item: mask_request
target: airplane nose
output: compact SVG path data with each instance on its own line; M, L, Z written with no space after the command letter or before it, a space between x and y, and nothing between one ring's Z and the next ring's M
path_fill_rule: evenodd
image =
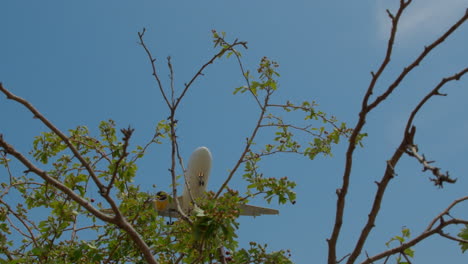
M195 162L201 164L210 164L211 167L212 156L211 153L207 147L202 146L202 147L197 148L194 152L192 157Z
M207 147L203 146L199 147L195 150L195 152L199 152L202 155L207 155L211 156L211 153Z

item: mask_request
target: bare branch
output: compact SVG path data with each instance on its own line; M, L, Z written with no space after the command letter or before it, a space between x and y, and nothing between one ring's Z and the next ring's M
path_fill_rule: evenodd
M426 95L413 110L407 123L406 128L407 133L408 133L413 125L413 121L416 115L422 107L428 100L434 96L438 95L442 95L440 92L440 90L443 86L449 82L453 81L457 81L466 74L468 73L468 68L466 68L451 76L442 79L437 86Z
M385 57L377 73L372 73L372 79L365 95L363 99L362 106L358 121L350 138L350 142L346 154L345 170L343 176L342 187L336 191L338 195L335 222L331 237L328 241L329 248L328 263L332 264L336 263L336 247L343 220L346 196L348 191L354 151L357 138L365 124L369 112L387 98L401 82L411 70L415 68L432 50L440 44L458 28L465 22L468 16L468 12L445 33L433 43L425 48L423 52L406 68L402 72L383 94L376 98L374 102L368 105L369 99L372 94L377 81L390 61L391 56L398 24L401 15L405 9L411 2L411 0L406 1L401 0L399 8L396 15L387 12L392 21L392 27ZM360 254L363 246L367 237L374 225L375 219L379 211L382 198L388 183L395 174L393 169L406 149L407 144L412 141L414 134L410 134L406 133L400 145L395 152L391 159L387 162L387 166L383 178L378 184L378 188L372 208L367 222L361 233L360 237L357 242L356 247L346 263L354 263L356 259Z
M441 236L446 238L457 242L462 243L468 244L468 240L465 240L457 238L445 233L442 231L441 230L438 234Z
M198 77L203 75L203 71L218 58L222 58L221 57L226 51L230 50L234 52L236 55L236 51L234 49L235 46L239 46L240 45L246 48L246 42L238 42L236 39L232 44L228 44L228 47L222 49L210 59L210 60L200 67L198 71L186 85L185 83L185 88L172 106L174 110L176 109L190 87L195 81Z
M342 259L337 260L337 264L339 264L340 263L348 257L350 256L350 252L349 254L347 254L341 258Z
M437 216L433 219L425 230L428 231L432 229L436 222L443 218L443 216L448 215L450 210L457 205L462 202L468 200L468 196L465 196L454 201L443 211Z
M441 172L440 168L434 166L428 165L434 161L427 161L424 155L419 155L417 146L415 145L409 145L406 151L406 153L410 156L415 157L423 166L423 171L430 170L435 177L436 178L429 179L434 182L435 185L439 187L443 187L443 183L446 182L450 183L454 183L458 180L450 178L448 171L445 174Z
M171 62L171 58L169 55L167 58L167 62L169 70L170 70L169 77L170 81L171 97L171 105L174 105L174 96L175 92L174 81L174 74L173 67Z
M171 131L170 135L171 139L171 166L169 170L171 174L172 185L173 201L175 202L176 208L181 218L188 222L188 223L193 224L192 220L185 214L182 209L177 196L177 186L176 177L177 179L176 170L176 164L177 146L178 146L175 126L177 122L174 118L175 116L175 107L171 105L171 114L169 118L170 120L170 127Z
M408 264L412 264L412 263L408 257L407 254L406 254L403 252L405 251L401 252L401 255L404 257Z
M353 164L353 156L357 140L360 133L366 122L367 114L369 112L368 107L369 98L373 93L375 85L390 61L392 54L398 24L401 15L405 9L410 4L410 0L407 3L401 2L396 16L393 16L387 9L387 12L392 21L392 27L388 41L385 57L376 73L372 72L372 78L366 93L362 101L361 111L359 114L359 119L349 140L348 150L346 152L345 170L343 174L343 181L340 189L336 192L338 196L336 207L335 222L331 236L327 241L328 243L328 264L335 264L337 259L336 252L336 247L343 223L343 218L345 206L346 198L348 191L351 172Z
M246 144L242 153L240 157L229 174L227 178L222 185L215 195L215 199L219 197L219 196L223 190L227 185L232 178L239 167L243 162L245 157L248 152L250 148L252 143L256 136L263 120L265 116L266 110L266 108L268 104L271 93L271 91L267 91L267 95L265 97L263 106L262 106L260 115L258 119L255 127L251 135L247 140Z
M92 229L97 229L105 226L103 225L98 225L94 224L90 226L79 227L81 228L76 227L68 228L64 229L64 231L73 231L77 233L78 232L83 230Z
M147 47L143 39L147 28L143 28L142 32L138 32L139 40L140 40L139 44L143 47L150 61L152 69L152 74L154 77L158 85L158 87L168 107L172 106L167 97L161 82L157 73L156 66L155 64L156 60L152 55L148 48Z
M383 177L377 185L378 187L371 210L369 214L368 220L362 231L355 248L348 261L348 263L353 263L357 257L358 257L371 230L375 224L375 220L379 212L383 196L390 180L394 177L395 173L394 170L403 153L406 153L415 157L423 163L426 169L430 169L437 178L432 179L437 186L442 186L443 182L447 182L452 183L456 181L449 177L448 173L444 174L440 173L440 168L430 166L426 160L417 153L417 149L414 145L414 138L416 131L415 126L410 130L408 129L414 118L414 117L423 104L432 96L437 94L439 90L443 85L452 80L457 80L467 72L467 69L466 69L448 78L445 78L430 92L412 112L407 122L407 125L404 132L404 136L400 145L394 153L391 159L387 163L387 167Z
M151 144L155 143L155 141L160 135L161 137L161 133L157 132L153 135L153 136L151 140L147 143L145 145L131 160L132 163L136 161L141 155L145 154L146 151Z
M187 190L191 201L195 206L196 204L196 202L192 194L190 184L189 185L185 172L186 174L185 166L184 168L183 160L180 154L178 143L177 141L175 142L176 146L176 151L178 160L184 174L184 186Z
M368 102L370 97L373 93L374 88L378 80L390 61L394 44L394 42L400 17L404 10L410 4L410 0L405 4L404 2L400 2L400 6L397 12L396 16L394 16L387 10L388 13L392 21L392 26L387 46L386 54L382 63L376 73L372 73L372 78L366 93L363 99L358 121L350 137L348 148L346 154L345 168L342 179L342 184L341 188L337 190L337 201L334 225L331 236L327 241L328 243L328 264L335 264L337 260L336 248L342 225L345 207L346 197L348 191L353 160L353 155L359 135L366 121L368 110ZM348 258L348 263L354 262L356 256L352 256L354 258L351 262Z
M408 142L408 146L405 152L410 156L415 157L423 166L423 171L430 170L435 177L435 178L430 180L437 186L442 187L444 182L455 183L457 179L451 179L448 172L444 174L440 172L440 168L434 166L428 165L434 161L427 161L424 155L419 155L417 145L415 145L412 138L412 140ZM424 104L428 102L428 100L434 96L441 95L440 90L443 86L449 82L453 81L457 81L468 72L468 68L466 68L451 76L442 79L436 87L429 92L419 103L414 109L411 113L408 121L407 122L405 130L407 134L412 130L416 129L413 123L415 117Z
M403 70L393 83L389 86L385 92L375 99L375 101L370 104L367 108L368 112L369 111L374 108L384 100L399 86L401 82L407 75L409 73L423 61L428 54L443 42L468 19L468 10L467 8L465 14L448 30L440 37L432 43L424 48L423 52L409 65L403 69ZM412 1L410 0L407 2L408 4Z
M365 243L372 229L375 225L375 221L378 214L380 210L381 205L385 191L390 181L395 175L394 169L396 165L399 161L403 154L405 150L407 145L408 139L411 135L407 134L403 139L399 146L395 151L390 160L387 161L386 169L382 178L377 184L377 190L373 202L371 210L368 216L368 220L362 230L358 240L355 247L350 256L347 263L350 264L354 262L360 254Z
M382 73L383 73L391 59L396 34L400 18L406 8L411 4L411 0L406 1L408 2L400 1L400 6L395 17L389 10L386 10L391 20L392 25L388 42L387 47L386 53L383 61L376 73L372 72L372 78L366 93L363 99L362 105L362 109L367 111L371 111L368 108L368 102L370 97L373 93L374 88Z

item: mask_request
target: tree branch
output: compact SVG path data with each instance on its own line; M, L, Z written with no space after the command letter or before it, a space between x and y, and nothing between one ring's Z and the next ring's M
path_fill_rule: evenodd
M432 43L424 48L421 54L408 66L403 69L403 70L393 83L389 86L385 92L375 99L375 101L371 103L368 107L368 111L374 108L387 98L400 84L407 75L409 73L423 61L428 54L443 42L468 19L468 8L467 8L464 15L453 25L440 37ZM408 0L408 5L412 0Z
M348 264L354 263L357 258L360 254L365 243L372 229L375 225L375 221L380 209L384 194L390 181L395 175L394 169L405 151L407 145L409 140L415 135L413 134L406 134L403 139L399 146L395 151L390 160L387 161L386 169L382 178L377 184L377 190L373 202L371 210L368 216L368 220L362 230L358 240L355 247L347 261Z
M77 194L72 190L56 179L48 175L48 173L38 168L24 156L4 140L2 135L0 133L0 146L4 152L13 156L23 164L30 171L36 174L50 184L61 191L73 200L85 208L95 216L103 221L115 224L128 233L131 238L144 255L147 262L153 264L157 263L152 254L148 246L137 232L125 219L121 214L114 200L109 195L105 195L105 187L100 181L88 162L84 158L73 145L67 137L27 101L22 98L16 96L4 88L1 82L0 85L0 89L7 97L7 98L18 102L27 108L39 119L66 143L67 147L71 150L88 172L98 187L102 195L111 206L116 215L113 217L103 213L94 207L86 200Z
M171 114L169 118L170 120L170 125L171 133L170 131L171 143L171 165L170 169L171 175L172 185L173 201L175 202L176 208L181 218L188 222L188 223L193 224L192 220L188 217L182 209L180 205L179 200L177 196L177 186L176 177L177 179L176 170L176 164L177 146L178 148L175 126L177 121L175 119L175 111L176 109L171 106ZM184 176L184 182L185 180L185 174Z
M436 178L431 178L430 180L434 182L435 185L442 188L444 182L453 183L454 183L458 180L450 178L448 170L445 174L441 172L439 167L428 165L434 161L427 161L424 155L419 155L417 146L413 144L407 147L406 152L409 156L415 157L423 166L423 172L427 170L430 170L435 177Z
M372 79L362 102L362 107L357 124L350 138L350 142L346 154L345 170L343 176L342 188L337 190L338 199L334 226L331 237L328 240L329 249L328 264L336 264L336 246L343 220L346 196L348 190L353 158L357 137L365 124L368 113L377 106L390 95L412 69L413 69L436 47L440 44L458 28L465 22L468 17L468 12L445 33L433 43L425 48L423 52L407 67L402 72L383 94L378 97L370 105L368 102L377 81L390 61L391 56L398 24L401 15L405 9L411 2L411 0L406 1L400 0L400 6L396 15L394 15L387 11L392 21L392 27L388 44L385 58L376 74L372 73ZM414 132L411 134L406 133L402 142L395 152L391 159L387 163L387 167L381 182L378 183L378 188L368 221L362 231L355 248L347 263L354 263L356 259L360 254L363 245L370 231L373 227L376 216L380 208L380 204L388 182L393 177L394 173L393 169L403 153L406 149L407 144L413 140Z
M69 138L40 113L31 103L24 99L15 95L9 91L4 87L2 83L0 83L0 91L4 93L8 99L15 101L21 104L27 108L33 114L35 118L37 118L45 125L50 129L58 136L59 136L80 162L86 169L89 174L92 178L95 183L98 187L101 193L105 193L105 187L98 178L94 171L89 164L79 152L76 148L71 142ZM111 199L107 201L109 202L113 208L117 207Z
M406 152L409 156L415 157L423 166L423 171L430 170L435 177L429 180L433 181L436 186L443 187L443 182L455 183L456 179L451 179L448 172L444 173L446 174L440 172L440 168L434 166L428 165L434 161L427 161L424 155L419 155L417 146L412 140L408 145ZM445 96L446 94L440 93L440 89L449 82L454 81L458 81L463 76L468 73L468 68L466 68L451 76L442 79L436 87L427 94L419 103L412 112L408 121L405 129L406 133L409 133L410 129L415 129L413 122L416 115L422 107L428 100L434 96L442 95Z
M468 240L465 240L457 238L445 233L442 231L441 230L438 234L441 236L446 238L450 240L456 241L456 242L468 244Z
M245 42L238 42L237 39L231 44L225 44L229 45L227 47L222 49L210 59L210 60L200 67L198 71L186 85L185 83L185 88L172 106L175 110L176 109L183 98L190 87L198 77L203 75L203 71L218 58L222 58L221 57L226 51L230 50L236 53L236 52L233 47L240 45L246 48L247 43Z
M155 64L155 60L144 42L143 37L146 30L145 27L142 32L138 34L140 40L139 44L143 47L152 65L153 75L156 79L159 88L170 111L170 115L168 118L170 121L171 149L171 166L169 170L171 174L173 190L172 191L177 210L183 219L192 224L192 222L181 209L177 196L176 175L176 158L178 154L178 148L176 131L175 126L177 122L175 118L177 108L184 97L188 90L198 77L203 75L203 71L218 58L221 58L225 52L230 50L237 54L233 47L240 45L247 49L246 42L240 42L236 40L231 44L224 42L225 46L207 62L201 66L197 72L185 86L180 95L174 100L174 75L170 58L168 56L168 65L170 72L169 76L171 83L171 103L168 99L158 76Z
M468 196L464 196L466 197L462 197L454 201L443 211L433 219L425 230L426 231L428 231L432 229L436 222L440 220L443 216L448 215L450 210L458 204L464 201L468 200Z
M368 106L368 102L370 97L373 93L374 88L381 75L386 68L391 58L395 38L400 17L406 8L411 2L411 0L405 1L401 0L399 9L398 10L396 16L394 16L387 10L388 13L392 21L392 26L387 46L386 54L383 61L375 75L372 71L372 78L365 95L363 99L358 121L350 137L348 148L346 154L345 168L342 179L342 184L341 188L337 190L337 201L335 219L334 225L331 236L327 241L328 243L328 264L335 264L337 260L336 247L342 226L345 207L346 197L348 191L353 160L353 156L359 134L364 126L366 121L367 115L370 110ZM348 263L352 263L349 260L348 258Z
M227 185L234 175L237 170L244 160L244 159L250 148L257 134L263 120L266 112L266 108L271 94L271 91L267 91L267 95L265 97L263 106L262 106L260 115L258 119L255 127L251 135L247 140L246 144L242 153L240 157L229 174L227 178L222 185L215 195L215 199L219 197L219 196L223 190Z
M127 148L128 147L130 138L135 129L127 128L129 129L122 129L121 131L123 135L124 135L123 140L124 143L122 148L122 152L119 158L115 164L114 171L112 175L108 185L106 188L106 192L105 196L109 196L111 188L112 188L118 173L120 164L128 155Z
M362 231L355 248L347 262L350 263L354 263L354 262L360 254L366 240L371 230L375 225L375 220L379 212L383 197L384 194L389 182L393 177L395 175L394 170L403 153L406 153L417 158L420 162L424 164L425 169L430 169L437 178L432 179L436 185L441 186L445 182L453 183L457 180L450 179L448 173L444 174L440 173L440 169L429 165L427 161L417 153L417 149L414 145L414 138L416 131L414 125L410 131L409 128L416 114L423 104L427 102L430 97L439 94L439 90L443 85L452 80L457 80L466 73L468 69L466 69L448 78L444 78L418 105L412 112L409 117L404 132L403 140L398 148L394 153L391 159L387 163L387 167L382 180L377 183L378 187L370 213L366 224Z
M144 49L150 61L152 69L152 74L154 77L158 85L158 87L168 107L172 106L167 97L161 82L157 73L156 66L155 64L156 60L152 55L150 51L147 47L143 39L144 35L146 31L146 28L143 28L142 32L138 32L138 34L140 42L138 42Z
M409 132L411 128L413 125L413 121L416 115L422 107L428 100L434 96L441 95L446 95L440 93L440 89L447 83L453 81L457 81L466 74L468 73L468 68L466 68L451 76L442 79L436 87L427 94L419 103L414 109L411 114L406 126L405 131Z
M452 225L464 224L468 224L468 221L464 220L456 219L451 219L447 221L440 221L440 224L435 228L430 230L426 230L420 234L420 235L409 241L400 245L400 246L391 249L378 254L368 258L364 261L360 264L371 264L380 259L402 252L407 249L417 244L427 238L435 234L440 234L445 227ZM435 218L438 219L438 217Z
M0 203L4 205L6 207L7 211L11 213L16 219L21 222L21 223L26 229L29 234L30 235L25 234L22 230L15 226L14 225L11 220L7 217L10 222L11 226L16 230L22 235L25 237L30 238L36 248L38 245L36 238L30 227L26 222L26 221L30 222L29 221L24 219L17 213L2 199L0 199Z
M42 170L37 167L24 156L20 153L3 139L3 135L0 134L0 147L8 154L14 156L18 160L30 171L36 174L48 183L60 190L69 197L79 204L85 208L91 213L103 221L113 223L115 222L113 217L108 216L92 206L89 202L77 194L72 190L59 181L52 177L48 175L48 173Z

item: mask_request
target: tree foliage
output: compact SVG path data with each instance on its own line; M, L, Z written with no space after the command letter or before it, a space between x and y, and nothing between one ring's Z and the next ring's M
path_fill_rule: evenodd
M4 189L1 195L2 213L2 235L1 246L6 257L4 261L53 263L211 263L219 261L237 263L290 263L288 251L267 252L267 244L251 243L249 249L239 249L236 232L238 228L239 206L248 202L251 198L262 195L268 203L275 199L280 203L295 202L294 182L285 177L281 178L265 177L258 164L263 157L279 153L296 153L313 159L318 154L331 155L332 144L339 144L340 138L349 136L352 130L336 119L317 109L317 104L306 101L296 105L290 102L279 104L272 103L273 95L278 88L278 64L265 57L261 59L256 76L245 70L241 60L241 52L233 48L239 46L245 48L247 43L236 41L229 43L225 40L225 33L213 32L214 45L218 52L195 75L176 97L177 91L172 85L168 92L161 84L157 71L154 58L144 42L145 29L139 34L140 44L148 55L156 82L171 114L169 118L161 120L157 125L153 137L143 146L129 147L133 129L127 128L118 130L113 120L101 121L98 135L93 135L87 127L82 125L63 133L43 116L31 103L13 94L1 85L1 90L11 99L21 103L46 125L51 131L43 132L34 139L32 151L26 155L16 151L14 147L1 138L2 155L0 160L10 176L3 181ZM134 184L139 161L153 144L170 144L172 148L172 164L169 170L173 181L172 197L177 197L177 167L185 168L179 153L176 131L177 122L176 117L177 109L190 86L212 61L235 56L247 85L234 89L234 93L247 93L256 101L259 111L257 122L246 142L243 153L219 190L208 194L206 199L195 202L199 206L189 216L180 211L181 219L170 224L156 214L152 206L154 194L142 192L139 186ZM280 114L291 111L302 111L309 124L303 127L287 123ZM237 172L250 184L242 192L228 188L229 182ZM273 133L274 140L263 147L257 146L256 139L260 133ZM11 170L11 156L26 167L23 174L17 175ZM294 132L306 133L311 139L306 145L298 141ZM23 237L20 242L7 235L18 231ZM167 59L172 84L173 78L171 59ZM38 210L45 212L44 216L33 215ZM243 172L238 172L243 167Z

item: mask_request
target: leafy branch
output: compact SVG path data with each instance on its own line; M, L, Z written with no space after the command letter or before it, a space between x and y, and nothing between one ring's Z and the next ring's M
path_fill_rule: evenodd
M228 184L242 164L245 163L246 167L244 178L251 182L250 188L257 188L257 194L264 193L263 189L264 185L257 180L253 180L254 175L260 175L248 170L256 165L248 165L254 161L258 162L260 157L267 156L279 153L294 153L307 156L313 160L317 154L321 153L331 155L331 143L337 144L341 136L348 137L351 132L351 129L346 128L346 124L342 122L339 126L335 117L330 118L324 113L315 109L316 105L315 102L306 102L296 105L288 101L284 104L271 103L272 96L279 86L276 78L280 76L277 70L279 66L275 61L272 61L266 57L262 58L257 69L259 75L257 80L251 75L250 71L245 69L241 60L241 54L236 51L232 51L227 56L235 55L246 84L243 86L235 88L234 94L247 92L253 97L259 108L259 114L251 133L246 139L245 145L238 160L230 171L228 176L218 191L215 197L218 197ZM285 123L282 118L274 113L277 108L286 112L301 110L306 113L304 120L319 120L328 125L332 126L333 130L329 133L324 126L318 128L310 124L303 126ZM255 140L259 133L261 128L270 128L273 127L278 129L273 140L279 143L277 145L267 144L263 150L256 152L252 150ZM301 151L301 145L294 138L294 134L289 130L294 130L306 133L314 138L309 145ZM267 200L271 200L271 194L278 195L280 202L285 203L284 195L279 192L271 193L270 189ZM214 43L226 43L224 39L224 32L220 35L215 31L215 37L222 38ZM291 197L291 202L295 202L295 194L289 190L287 197ZM273 180L275 185L280 185L278 179L269 177L267 181ZM292 188L296 185L289 181L285 188ZM253 194L249 190L248 197Z
M67 195L68 198L74 201L83 207L89 212L101 220L118 226L128 234L145 256L148 263L156 263L156 262L148 246L131 224L129 224L125 218L120 212L116 203L110 196L105 186L98 177L88 161L81 154L76 147L65 134L56 127L48 120L30 103L24 99L17 96L9 91L0 83L0 91L4 93L8 98L21 104L27 108L38 119L50 129L62 140L89 174L98 188L102 196L109 204L115 213L114 217L108 215L95 208L90 202L79 195L63 183L53 177L46 172L37 167L27 158L4 140L3 135L0 135L0 147L5 153L13 156L23 164L29 171L34 173L40 177L45 181Z
M163 97L169 110L170 114L168 118L170 130L169 132L171 144L171 165L169 170L171 174L173 190L172 191L172 197L175 197L174 201L178 212L185 221L191 223L190 219L181 208L178 199L176 184L176 168L177 158L179 161L181 166L183 167L182 161L178 155L179 151L178 147L176 131L176 127L178 120L176 120L176 114L177 108L191 86L199 77L203 75L204 70L217 59L221 58L226 52L236 52L234 48L237 46L241 46L247 49L247 44L248 43L236 40L230 44L220 37L213 31L215 42L215 47L219 45L221 48L219 52L212 56L212 58L202 65L189 82L184 84L184 88L176 98L175 96L174 77L172 64L170 57L167 58L167 62L170 72L169 79L170 77L170 92L171 96L170 99L158 75L156 65L156 60L151 53L144 41L145 27L142 31L138 33L139 39L139 43L144 49L150 61L152 67L153 75L156 81L161 94ZM185 185L188 185L186 180L184 176Z
M453 202L443 211L432 220L429 224L427 228L420 234L412 239L408 240L409 236L409 231L404 231L408 235L404 235L404 239L397 239L401 241L399 246L393 248L373 256L368 256L366 260L360 263L363 264L369 264L373 263L378 260L388 257L392 255L404 252L410 252L409 249L424 240L434 235L439 235L443 237L451 239L461 243L467 244L468 240L464 239L457 239L443 232L444 228L453 225L461 225L459 224L468 225L468 220L453 218L447 220L443 217L450 216L450 210L457 205L464 201L468 200L468 196L457 199Z

